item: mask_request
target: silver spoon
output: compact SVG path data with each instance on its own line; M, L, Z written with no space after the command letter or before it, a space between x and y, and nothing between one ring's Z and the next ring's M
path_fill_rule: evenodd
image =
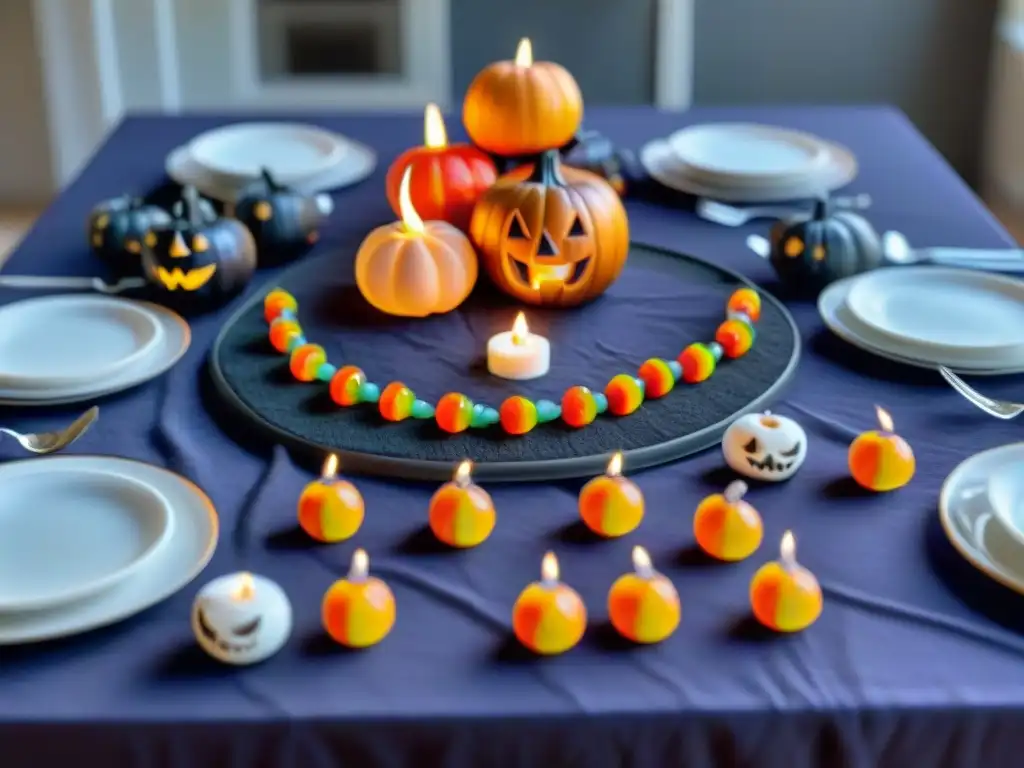
M99 278L93 277L53 277L6 275L0 275L0 288L56 290L92 290L106 294L118 294L128 290L137 289L146 286L147 282L144 278L134 277L124 278L114 283L108 283Z
M945 380L962 396L981 410L999 419L1008 420L1013 418L1024 412L1024 404L994 400L983 395L972 388L958 376L946 367L940 366L938 370Z
M724 226L737 227L756 219L786 219L808 214L810 209L803 206L782 205L736 206L706 198L699 198L696 205L696 214L704 219ZM854 196L840 196L831 199L831 203L838 208L851 209L863 209L871 206L871 198L866 193Z
M80 416L65 429L53 432L33 433L20 433L10 428L0 428L0 432L13 438L25 449L36 454L47 454L55 452L69 445L83 435L97 419L99 414L99 406L94 406Z

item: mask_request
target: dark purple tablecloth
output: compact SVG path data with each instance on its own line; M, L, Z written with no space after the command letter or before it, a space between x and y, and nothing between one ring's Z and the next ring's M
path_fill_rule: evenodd
M443 766L747 766L966 767L1019 765L1024 751L1024 646L1020 598L986 582L956 558L935 523L939 483L958 462L974 452L1018 439L1020 425L992 420L969 406L931 374L905 370L859 354L824 334L813 305L793 303L807 348L796 384L778 410L802 421L811 438L809 461L792 482L751 495L766 520L762 552L746 563L712 568L689 556L691 511L704 495L721 487L719 451L638 475L649 505L648 519L635 537L599 546L555 542L567 579L581 591L597 624L605 617L605 590L626 565L631 544L644 542L680 591L684 617L679 631L661 647L621 650L593 629L578 648L563 657L535 663L505 652L511 604L552 542L545 534L573 520L576 483L491 488L503 519L486 547L460 555L398 555L394 546L422 526L431 487L359 479L370 512L358 539L397 594L399 619L384 644L365 653L334 652L319 637L319 602L324 589L346 566L355 542L317 551L277 546L268 536L292 523L297 494L307 478L281 451L259 456L232 441L214 424L199 398L204 356L225 313L197 320L188 357L162 379L103 402L101 421L71 452L121 454L177 470L207 490L220 512L224 537L205 578L245 567L279 580L294 600L294 640L268 664L244 670L215 668L192 651L187 616L197 585L117 627L55 644L0 650L0 765L42 768L71 765L210 767ZM887 108L695 109L684 118L650 111L592 110L587 124L632 147L690 121L755 120L809 130L852 147L862 166L852 191L871 193L875 226L899 229L918 245L1004 246L1009 240L973 195L900 114ZM100 198L161 184L164 155L222 117L138 117L125 121L67 192L49 209L6 268L11 273L89 275L95 271L82 234L86 212ZM790 638L765 638L746 622L748 580L789 527L797 533L801 559L823 582L826 609L813 629ZM375 146L382 164L371 180L337 195L337 212L319 251L349 243L390 216L382 188L389 159L421 137L419 117L311 117L315 121ZM769 268L743 248L749 230L726 230L655 202L628 203L634 237L713 259L769 285ZM918 475L908 488L888 496L851 495L842 480L850 438L871 425L874 403L886 406L918 455ZM76 409L0 409L0 423L26 429L56 427ZM986 382L994 395L1020 395L1017 379ZM0 458L19 456L10 441L0 441Z

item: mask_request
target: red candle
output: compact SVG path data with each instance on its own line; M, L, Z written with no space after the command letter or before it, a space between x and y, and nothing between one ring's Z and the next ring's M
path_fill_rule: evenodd
M428 221L444 220L463 230L468 228L473 207L482 193L494 184L497 177L495 165L488 155L468 144L449 144L443 119L437 105L427 104L424 116L424 145L407 150L396 159L388 171L386 183L388 199L395 213L400 215L399 192L402 177L407 168L411 168L410 185L410 198L421 218Z

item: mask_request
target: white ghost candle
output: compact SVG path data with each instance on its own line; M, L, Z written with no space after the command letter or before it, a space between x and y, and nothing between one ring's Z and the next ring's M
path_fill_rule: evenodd
M287 596L279 585L264 577L243 572L222 576L206 584L197 595L193 604L191 623L194 635L201 648L214 658L227 664L242 665L254 664L269 658L282 648L291 633L292 625L292 609Z

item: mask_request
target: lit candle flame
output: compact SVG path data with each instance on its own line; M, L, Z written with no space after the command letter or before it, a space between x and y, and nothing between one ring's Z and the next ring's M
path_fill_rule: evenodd
M513 345L521 345L525 344L529 336L529 330L524 312L519 312L514 321L511 332Z
M796 543L794 535L791 531L786 531L782 538L780 546L780 553L782 564L787 568L793 568L796 564Z
M424 114L424 145L428 148L439 149L447 146L447 139L446 128L439 108L435 103L431 103L426 106Z
M232 593L232 597L236 600L243 601L252 600L255 591L254 584L254 579L250 573L243 573L239 575L236 587Z
M519 42L516 51L514 63L519 67L530 67L533 63L533 57L532 44L529 38L524 37Z
M638 575L648 577L652 574L653 568L652 562L649 554L644 547L637 545L632 549L632 560L634 569Z
M894 432L894 423L890 414L884 409L876 405L875 407L877 419L882 431L890 433Z
M425 227L423 221L418 214L413 205L410 194L410 186L412 169L410 165L405 171L401 180L399 192L399 209L401 219L407 232L421 234L425 232Z
M559 569L559 565L556 557L553 552L547 552L542 559L541 570L542 581L545 583L553 583L558 582L560 574Z
M607 466L606 473L609 476L613 477L621 475L623 466L623 456L621 452L615 452L611 458Z
M332 479L336 476L339 464L338 458L336 454L329 454L326 458L323 465L321 474L323 479Z
M468 460L463 460L458 466L454 475L454 483L462 488L470 484L471 478L472 462Z
M351 581L359 581L363 580L367 577L369 561L366 551L361 548L355 551L352 556L348 578Z

